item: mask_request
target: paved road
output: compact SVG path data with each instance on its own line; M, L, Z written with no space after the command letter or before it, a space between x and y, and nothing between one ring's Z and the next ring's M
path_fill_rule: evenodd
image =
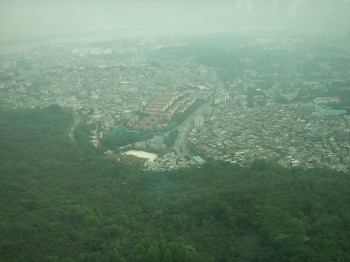
M222 90L223 86L223 84L218 80L217 86L215 90L213 92L211 96L211 98L198 108L181 124L177 128L179 132L178 136L173 147L176 154L181 157L185 157L186 155L191 157L193 156L190 151L187 145L188 133L189 133L192 126L193 126L194 118L202 114L212 106L214 102L216 95Z

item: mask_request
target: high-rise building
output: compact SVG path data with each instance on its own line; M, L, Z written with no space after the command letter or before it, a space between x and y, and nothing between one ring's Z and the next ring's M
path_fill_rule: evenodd
M195 127L200 127L204 125L204 118L201 114L200 116L196 116L195 119Z

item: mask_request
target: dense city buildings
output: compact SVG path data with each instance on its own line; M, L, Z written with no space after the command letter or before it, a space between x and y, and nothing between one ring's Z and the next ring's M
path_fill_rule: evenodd
M49 45L44 48L31 49L12 54L3 54L0 61L0 102L2 106L17 107L44 107L55 104L74 110L77 116L90 124L90 142L95 147L101 147L105 137L122 128L140 138L117 148L111 143L107 156L150 169L163 170L201 164L208 158L219 159L246 166L257 158L268 159L284 166L312 168L319 166L327 166L348 173L350 162L350 120L349 116L350 58L346 36L339 36L330 43L326 38L321 41L317 38L296 35L276 38L269 36L229 36L223 46L220 41L213 46L203 44L193 47L193 39L155 39L151 41L119 42L107 43L102 46L84 46L73 44ZM129 149L147 151L157 154L157 158L151 160L123 153ZM142 132L148 132L146 137L141 136Z

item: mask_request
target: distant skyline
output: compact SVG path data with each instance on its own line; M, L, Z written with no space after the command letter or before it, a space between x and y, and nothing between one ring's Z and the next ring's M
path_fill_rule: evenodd
M31 36L48 35L93 30L110 30L122 28L169 27L178 27L182 28L194 26L198 27L212 25L227 26L239 24L260 25L302 24L328 25L346 28L350 23L350 0L232 0L203 1L195 0L179 0L175 1L165 0L114 0L86 1L80 0L73 1L63 0L0 0L0 37Z

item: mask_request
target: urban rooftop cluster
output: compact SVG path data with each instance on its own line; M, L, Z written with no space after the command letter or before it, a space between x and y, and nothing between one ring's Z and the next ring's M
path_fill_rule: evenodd
M312 168L319 166L326 166L346 172L350 170L350 121L348 113L350 95L350 58L348 44L343 38L332 39L332 43L311 38L294 36L282 41L277 38L262 36L256 37L229 38L223 46L211 47L211 53L206 49L188 47L185 38L145 42L116 42L100 46L54 45L9 55L2 55L0 62L0 105L12 107L43 107L53 104L71 108L91 125L90 136L91 142L98 147L102 139L115 129L121 127L132 128L141 132L145 130L154 132L153 137L121 147L116 154L109 152L108 156L123 154L122 150L132 149L149 151L159 156L152 161L139 161L131 156L119 156L119 160L129 161L150 169L164 170L200 164L209 158L219 159L246 166L257 158L264 158L279 163L284 166ZM199 98L203 103L173 130L159 131L162 127L167 126L173 117L186 111ZM168 138L178 132L172 144ZM193 56L183 55L190 51Z

